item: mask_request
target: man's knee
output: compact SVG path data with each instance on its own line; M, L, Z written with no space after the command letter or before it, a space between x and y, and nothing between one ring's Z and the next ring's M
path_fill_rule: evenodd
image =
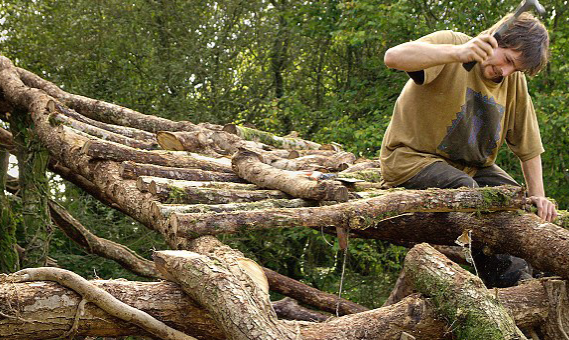
M429 165L423 169L416 175L406 182L399 186L409 189L443 188L454 188L467 187L474 188L478 187L478 183L471 177L464 172L453 167L445 162L436 162Z

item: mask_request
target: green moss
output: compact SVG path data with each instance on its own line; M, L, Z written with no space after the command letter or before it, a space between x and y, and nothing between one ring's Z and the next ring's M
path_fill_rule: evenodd
M508 339L509 334L505 334L499 328L496 320L491 320L481 311L477 309L475 301L464 299L455 295L451 287L451 283L446 282L442 279L421 272L419 268L415 268L408 266L407 270L414 273L417 290L430 297L438 314L445 318L457 338L463 340L501 340ZM491 300L498 308L502 308L497 300ZM472 285L468 285L473 289L480 289Z
M482 209L488 208L494 205L507 206L511 204L512 198L508 195L501 191L497 188L489 187L484 187L479 189L482 195L483 203Z
M178 187L173 186L169 186L170 192L169 190L168 197L166 203L170 204L183 203L187 195L185 191L182 189Z
M342 173L342 177L349 178L351 178L363 180L368 182L379 183L383 181L380 169L365 169L367 170L363 170L349 173Z

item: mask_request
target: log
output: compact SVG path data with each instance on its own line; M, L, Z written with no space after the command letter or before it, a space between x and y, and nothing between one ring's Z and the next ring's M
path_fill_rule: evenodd
M274 208L293 208L314 206L316 202L300 199L270 199L254 202L220 204L211 205L207 204L181 205L163 204L154 200L151 206L152 215L162 218L166 218L170 216L170 214L198 213L217 212L221 212L249 210L258 210Z
M153 335L166 340L197 340L195 338L168 326L147 313L122 302L106 291L100 288L79 276L69 271L57 268L27 268L7 276L2 280L7 283L42 281L54 281L73 290L81 295L82 299L96 305L111 315L118 318L134 324L142 328ZM81 317L83 303L80 303L77 310L78 318ZM71 328L73 330L75 326Z
M240 254L229 256L225 255L222 262L212 256L201 255L193 252L171 251L162 251L154 253L155 261L157 267L163 274L173 278L187 294L197 301L209 311L218 324L231 339L239 340L260 339L296 339L295 333L283 323L279 322L275 313L271 306L268 295L261 289L257 285L245 270L240 266L238 261Z
M0 339L11 340L26 340L59 338L72 328L81 297L73 291L54 282L37 281L24 283L0 283ZM126 304L145 312L164 322L168 323L187 334L200 338L216 340L226 339L222 332L215 324L210 315L191 299L174 283L165 281L161 282L138 282L121 280L92 280L91 284L105 290ZM113 317L95 305L90 303L85 306L84 311L79 320L76 336L112 337L131 336L150 336L146 331L130 323Z
M472 247L476 249L486 249L492 253L501 254L507 253L524 259L530 263L532 267L541 271L553 273L565 278L569 278L569 231L554 224L545 222L533 213L507 212L498 212L477 214L457 213L440 214L436 213L424 213L409 214L383 221L372 228L351 231L360 237L386 240L396 244L428 242L433 244L454 245L455 240L466 230L472 230Z
M64 209L51 200L49 204L51 218L58 227L72 240L90 253L95 254L113 260L118 263L124 268L143 277L154 278L162 278L156 270L152 262L143 258L125 246L96 236L90 232L80 223Z
M255 202L270 199L283 199L290 197L283 192L276 190L246 190L218 189L203 187L187 187L180 189L162 184L155 183L149 187L150 192L161 201L171 204L225 204L238 203Z
M438 312L446 319L457 338L467 340L485 339L490 340L528 340L519 329L512 318L494 294L487 289L481 279L463 269L427 244L423 243L412 248L408 253L405 259L405 272L418 291L432 299Z
M308 170L313 170L327 172L338 172L346 169L353 163L356 158L352 153L346 152L339 152L330 156L318 155L309 155L291 159L287 159L275 156L269 152L260 153L260 160L264 163L279 169L295 171Z
M258 151L268 150L270 147L264 144L252 141L244 140L233 134L223 131L218 131L202 129L201 130L189 132L181 131L161 131L157 133L157 137L158 141L162 147L167 150L188 151L204 154L213 155L231 155L237 151L239 147L249 148Z
M196 168L201 170L232 173L229 163L220 159L216 159L207 157L202 157L185 153L178 153L170 151L148 151L136 149L121 145L108 142L94 141L88 141L83 145L82 152L92 158L110 160L118 162L126 161L174 167Z
M326 293L302 283L298 281L278 273L268 268L263 269L268 280L271 291L277 292L323 311L329 312L335 314L344 315L353 314L369 310L370 309L345 299L341 298L334 294Z
M357 340L368 339L401 340L402 331L414 336L418 340L450 340L452 336L446 327L444 321L437 316L430 302L414 294L391 306L337 318L324 323L291 323L300 327L300 334L304 340ZM74 292L55 283L38 281L29 283L0 283L0 339L21 340L47 339L60 337L72 327L81 298ZM225 339L221 330L206 311L180 289L178 285L171 282L135 282L122 280L95 280L90 283L106 290L122 301L155 317L190 335L203 339ZM514 287L496 290L499 298L513 315L517 325L524 329L536 328L540 333L548 334L540 340L563 340L563 335L558 332L560 336L544 331L548 324L557 323L557 314L567 315L567 306L565 281L553 280L536 280ZM112 337L129 336L149 336L146 332L131 324L112 317L94 305L87 304L79 321L76 336Z
M196 181L176 180L172 179L148 176L142 176L137 180L147 182L149 186L155 188L159 186L164 186L174 188L180 190L184 190L187 188L202 188L219 189L242 190L247 190L252 191L262 189L253 184L215 181ZM158 189L150 189L151 192L160 190Z
M364 199L328 206L309 208L283 209L266 209L263 213L246 211L203 214L175 214L170 217L170 224L171 230L181 237L193 238L199 235L211 234L234 233L245 230L258 230L270 228L292 227L297 226L312 227L333 226L359 230L365 229L376 224L380 221L398 214L413 212L477 211L496 210L514 210L523 207L526 203L523 188L503 186L499 187L470 189L468 188L452 189L408 190L397 190L381 196Z
M135 179L140 176L150 176L181 180L196 181L209 181L228 182L243 183L245 181L233 173L209 171L198 169L192 169L171 167L147 164L141 164L130 161L125 161L121 163L120 173L122 178L127 179Z
M223 131L225 131L234 134L245 140L254 141L273 146L282 149L293 150L312 149L316 150L321 148L323 146L317 143L297 138L280 137L267 132L233 124L228 124L223 127Z
M0 148L4 149L5 150L14 152L14 145L12 135L10 132L0 127Z
M260 158L256 153L242 149L232 158L233 169L239 176L262 187L280 190L289 194L295 197L317 200L339 201L344 202L348 200L348 190L340 183L335 181L317 180L310 179L309 177L284 170L280 170L263 163Z
M78 121L62 114L55 114L51 116L51 124L64 124L76 130L101 139L110 141L134 148L149 150L156 150L160 148L156 140L139 140L135 139L91 125ZM60 112L65 109L60 105Z
M141 130L152 132L165 131L193 131L196 125L188 121L176 122L163 118L143 114L128 108L78 95L68 93L62 90L54 84L45 80L29 71L19 68L14 68L18 76L27 86L45 91L45 93L57 99L67 106L74 109L83 115L95 120L112 124L135 128ZM208 128L221 128L210 124Z
M358 179L373 183L382 183L383 179L382 180L381 169L379 168L366 168L366 169L354 171L343 171L339 174L341 177Z
M137 140L151 142L157 144L156 134L152 133L146 131L119 125L109 124L101 122L97 120L92 119L82 115L71 109L66 108L65 106L59 105L58 107L60 111L66 116L72 119L86 124L92 126L127 137Z
M297 301L287 297L279 301L273 302L273 308L279 317L290 320L297 320L317 322L321 322L325 321L331 317L311 310L306 308L299 305Z

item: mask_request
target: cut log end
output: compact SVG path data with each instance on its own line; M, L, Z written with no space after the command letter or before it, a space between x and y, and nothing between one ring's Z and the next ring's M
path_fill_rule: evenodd
M156 135L159 144L162 148L166 150L183 151L185 150L183 145L178 139L175 134L172 133L168 131L159 131Z

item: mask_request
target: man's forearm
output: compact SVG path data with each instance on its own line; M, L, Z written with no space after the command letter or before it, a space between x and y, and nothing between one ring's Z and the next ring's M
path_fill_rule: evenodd
M545 197L545 192L543 183L542 170L541 156L539 155L529 160L521 162L523 172L529 196L534 196Z
M388 50L384 57L384 61L387 67L409 72L423 70L435 66L458 61L455 50L455 45L443 44L439 45L416 41L405 43L394 47Z

